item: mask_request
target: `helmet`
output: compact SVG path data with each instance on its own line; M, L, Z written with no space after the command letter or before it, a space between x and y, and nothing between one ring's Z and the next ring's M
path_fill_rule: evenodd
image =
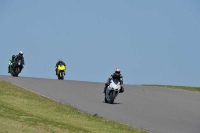
M12 59L13 59L17 56L14 55L12 55Z
M22 57L23 53L22 50L21 52L20 50L19 55L21 55Z
M118 68L116 68L115 71L116 74L120 74L120 69Z

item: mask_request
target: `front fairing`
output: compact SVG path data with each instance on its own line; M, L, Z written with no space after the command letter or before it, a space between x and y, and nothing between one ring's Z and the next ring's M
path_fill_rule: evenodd
M111 82L109 86L109 89L112 90L119 91L120 89L120 83L117 81L115 81L111 80Z
M60 71L64 70L63 71L67 68L63 65L58 65L58 70Z

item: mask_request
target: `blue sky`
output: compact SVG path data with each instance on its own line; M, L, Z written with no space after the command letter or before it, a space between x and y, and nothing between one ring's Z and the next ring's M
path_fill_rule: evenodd
M145 83L154 84L166 84L181 85L200 86L200 14L200 2L197 0L170 0L166 1L154 0L150 1L128 0L95 0L36 0L30 1L24 0L0 0L0 43L1 57L0 74L7 75L7 66L9 58L14 54L18 54L21 49L24 53L25 67L20 75L21 76L51 78L56 79L55 70L55 63L61 58L65 61L67 68L65 80L80 80L87 81L106 82L107 78L113 73L116 67L121 68L125 84L141 84Z

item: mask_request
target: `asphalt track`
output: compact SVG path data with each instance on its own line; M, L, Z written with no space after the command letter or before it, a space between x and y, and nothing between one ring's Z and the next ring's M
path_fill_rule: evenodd
M133 85L125 85L125 92L119 95L115 100L115 104L108 104L103 102L104 97L103 92L104 83L87 82L79 81L67 81L69 80L60 81L52 79L33 78L27 77L22 77L0 76L0 80L1 79L20 86L47 97L62 103L71 105L82 111L93 114L97 113L100 116L114 121L121 122L134 127L146 130L153 133L200 133L200 93L181 90L159 88L157 87L148 87Z

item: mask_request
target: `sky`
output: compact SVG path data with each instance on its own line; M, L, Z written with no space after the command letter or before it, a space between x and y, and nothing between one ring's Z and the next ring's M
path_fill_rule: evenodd
M196 0L169 0L165 1L157 0L146 1L136 0L59 0L34 0L30 1L24 0L0 0L0 58L1 62L0 69L0 75L9 75L7 66L9 60L13 54L18 54L20 50L24 52L25 66L19 76L46 78L57 79L55 72L55 64L61 57L67 66L65 80L76 80L98 82L106 82L110 75L114 72L115 68L120 67L124 80L124 84L164 84L177 85L200 86L200 5L200 1Z

